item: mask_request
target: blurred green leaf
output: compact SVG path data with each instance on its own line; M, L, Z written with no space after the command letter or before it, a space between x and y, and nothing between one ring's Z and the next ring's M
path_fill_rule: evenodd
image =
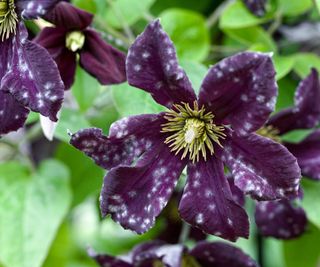
M267 21L271 19L270 16L265 16L261 18L255 16L246 8L244 4L241 0L237 0L227 6L221 15L219 27L222 29L236 29L254 26Z
M142 114L154 113L158 113L165 110L165 108L154 101L150 94L142 90L132 87L126 83L118 85L112 86L112 93L115 105L118 111L122 117L133 115Z
M278 0L278 10L283 14L289 16L296 16L300 14L305 12L312 7L313 3L312 4L312 0Z
M107 8L105 16L106 22L112 26L118 28L123 28L124 25L130 26L142 17L148 11L151 6L156 0L142 0L136 1L132 4L132 0L110 0L106 1L111 5Z
M282 247L283 247L282 241L272 238L263 238L263 252L264 266L267 267L285 267L283 251Z
M80 8L89 12L94 13L95 13L97 8L96 5L95 1L93 0L73 0L74 5L75 5Z
M188 9L199 12L204 11L205 11L210 8L210 5L215 4L215 1L209 0L194 1L176 0L163 0L159 1L159 0L155 2L156 3L152 6L151 10L153 14L158 14L160 13L166 9L173 8L173 7L178 8ZM218 0L217 3L218 5Z
M76 72L76 77L74 85L72 87L72 92L76 99L81 111L85 111L91 107L94 101L98 94L100 86L97 80L81 68L78 65Z
M276 72L276 79L278 80L282 78L286 75L292 70L294 63L294 58L290 56L282 56L274 55L273 58L272 57L275 66Z
M285 142L298 143L302 141L304 139L311 133L315 130L311 129L307 129L309 130L301 129L299 130L294 130L287 133L281 136L281 140Z
M297 85L297 81L295 81L289 78L290 77L286 77L278 81L279 88L277 101L276 104L276 112L278 112L280 110L290 106L293 106L294 102L294 100L293 102L295 92Z
M69 174L67 168L57 161L51 160L42 163L39 168L35 173L31 174L26 168L15 162L0 165L0 230L1 234L0 243L0 259L6 267L40 267L48 252L50 245L63 218L67 213L71 200L71 194L69 186Z
M317 8L319 14L320 10L320 0L314 0L314 2Z
M39 114L35 112L30 112L27 119L26 123L28 124L36 122L39 120Z
M319 72L320 70L320 57L315 54L311 53L299 53L294 56L295 63L294 64L294 71L302 78L306 77L310 72L312 67L316 68Z
M320 240L320 231L313 225L309 223L309 227L306 233L299 238L289 241L284 241L283 245L284 253L285 257L286 267L314 267L319 266L320 256L319 242Z
M188 10L173 8L172 9L168 9L159 15L161 19L161 23L165 31L168 33L176 47L178 56L180 59L184 59L196 61L201 61L205 59L209 52L210 48L209 30L206 26L205 19L201 14Z
M72 109L64 108L63 107L61 114L56 130L54 134L55 137L63 141L68 143L70 139L70 136L68 135L68 131L72 131L70 132L73 133L81 129L90 127L89 123L84 116L78 111Z
M313 181L309 179L302 179L302 184L304 192L304 197L302 201L302 205L305 210L307 214L308 219L320 229L320 204L319 206L320 200L320 183L317 181ZM319 241L320 243L320 238Z

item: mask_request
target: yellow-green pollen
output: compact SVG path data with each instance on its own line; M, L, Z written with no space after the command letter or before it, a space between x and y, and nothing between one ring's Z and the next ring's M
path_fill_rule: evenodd
M172 133L165 141L176 155L181 151L182 151L181 159L185 158L189 153L189 158L193 163L199 161L201 154L205 161L207 158L207 149L212 156L214 153L214 143L218 144L221 147L220 139L225 139L224 127L215 125L213 122L214 115L210 112L206 112L204 106L199 109L197 102L195 101L192 108L186 103L178 104L174 105L172 109L167 112L164 117L168 122L162 125L162 133Z
M66 37L66 47L70 50L74 52L75 52L83 48L85 42L85 38L84 34L80 31L75 31L68 33Z
M1 41L5 41L4 40L9 38L10 34L15 34L16 32L16 28L18 20L18 17L15 11L15 9L14 0L0 0L0 35Z
M276 142L281 143L281 139L279 135L279 133L280 133L278 129L271 125L267 125L269 126L264 126L260 128L260 129L255 132L260 135L268 138L271 139Z

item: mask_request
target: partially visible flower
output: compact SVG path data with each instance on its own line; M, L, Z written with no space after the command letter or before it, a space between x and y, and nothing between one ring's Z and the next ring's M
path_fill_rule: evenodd
M75 7L67 2L59 2L45 17L46 20L54 24L56 27L46 27L38 35L35 40L38 44L46 48L57 64L66 88L69 89L72 85L74 80L78 54L80 64L87 72L98 79L100 83L106 85L120 83L126 81L125 72L125 54L114 48L103 40L98 32L90 27L93 19L93 15Z
M199 242L191 251L181 245L170 245L160 242L155 241L147 243L141 244L137 246L128 254L123 256L115 257L108 255L97 254L91 250L89 253L101 267L182 267L255 267L259 266L256 262L238 248L222 242Z
M0 3L0 135L16 130L23 126L30 110L38 112L44 116L48 117L53 121L57 120L57 113L61 106L64 93L64 87L59 72L55 63L45 49L28 40L28 34L23 22L24 19L35 19L43 15L59 1L55 0L33 0L29 1L21 0L2 0Z
M243 0L244 3L250 12L251 12L255 15L259 17L260 17L264 16L266 12L266 8L265 8L267 0Z
M139 233L145 232L153 226L155 219L167 203L171 195L183 169L187 166L188 177L179 208L181 217L190 224L206 232L234 241L238 236L247 237L249 224L245 210L233 200L229 185L224 173L224 164L232 171L237 187L257 200L268 200L279 199L297 195L300 178L300 170L295 159L285 147L267 138L253 133L263 126L274 107L277 93L274 68L269 55L249 52L241 53L226 59L215 65L210 69L202 84L198 99L186 74L178 64L173 44L157 20L149 24L145 30L136 40L129 50L126 65L129 84L149 92L157 102L167 107L168 111L164 113L133 116L116 122L111 126L108 138L98 129L86 129L72 135L71 144L95 160L97 164L109 170L105 178L101 195L101 208L103 216L111 214L113 219L123 226Z

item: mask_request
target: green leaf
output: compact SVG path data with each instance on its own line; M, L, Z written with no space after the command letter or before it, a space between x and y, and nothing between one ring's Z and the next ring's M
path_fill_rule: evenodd
M156 103L153 99L150 94L142 90L132 87L126 83L118 85L112 86L112 93L115 105L118 111L122 117L140 114L158 113L166 109L164 107Z
M294 70L301 78L305 78L310 72L312 67L316 68L319 72L320 70L320 57L315 54L311 53L299 53L294 56L295 63L294 64Z
M312 7L313 3L312 4L312 0L278 0L278 10L283 14L287 16L295 16L305 12Z
M39 168L35 173L30 173L27 168L15 162L2 164L0 166L0 230L1 234L0 243L0 261L7 267L40 267L46 256L60 224L67 212L71 201L71 194L69 186L68 171L61 163L52 160L43 162Z
M309 179L302 179L302 184L304 192L304 197L302 201L302 205L305 210L307 214L308 219L320 229L320 204L319 206L320 200L320 183L317 181L313 181Z
M219 27L222 29L236 29L249 27L258 25L269 20L270 20L270 16L265 16L261 18L255 16L247 9L242 1L238 0L230 4L226 7L221 15L220 20Z
M273 40L272 39L262 28L258 27L252 27L248 28L244 28L240 30L230 29L225 29L224 32L231 37L237 41L248 46L254 48L254 46L258 46L259 47L259 51L264 52L271 52L269 51L275 52L277 51L277 47Z
M278 81L279 89L278 97L276 105L276 112L277 112L282 109L286 108L290 106L293 106L294 103L293 102L295 91L298 84L297 81L295 81L289 78L290 77L286 77Z
M315 0L314 2L317 8L319 14L320 10L320 0Z
M129 26L138 21L149 9L156 0L143 0L135 1L133 5L132 0L110 0L106 1L111 4L107 9L105 16L106 22L112 26L117 28L121 28L125 25Z
M65 108L63 108L61 114L56 130L54 134L55 137L63 141L68 143L70 139L68 132L69 130L72 134L73 133L81 129L90 127L89 123L84 116L79 111L71 109Z
M274 57L273 55L273 61L275 66L276 72L276 79L278 80L282 78L288 74L292 69L294 65L294 58L290 56L279 56L275 55Z
M73 0L74 5L75 5L81 9L85 10L92 13L95 13L97 8L96 5L95 0Z
M81 68L78 65L76 72L76 77L75 82L72 88L72 92L76 99L81 111L85 111L89 109L92 105L99 91L100 86L97 80Z
M317 267L320 259L319 239L320 241L320 231L313 225L309 223L309 227L306 233L299 238L289 241L284 241L283 247L285 256L286 267Z
M210 42L209 31L205 23L205 18L201 14L188 10L174 8L168 9L161 14L160 15L162 25L164 29L169 35L174 43L176 47L178 56L180 59L184 59L196 61L200 61L204 60L207 56L209 52L210 48Z
M304 129L300 129L298 130L294 130L281 136L281 140L285 142L298 143L302 141L304 139L315 130L311 129L307 129L309 130Z

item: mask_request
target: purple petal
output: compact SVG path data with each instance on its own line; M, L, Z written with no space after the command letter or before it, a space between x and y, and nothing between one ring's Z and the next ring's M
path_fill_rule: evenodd
M245 204L245 196L243 192L236 186L234 182L234 177L233 179L232 175L228 175L227 177L229 184L233 197L234 201L243 207Z
M170 197L180 175L186 163L169 151L169 147L164 144L162 140L160 140L153 145L133 167L119 166L114 168L109 171L105 178L101 194L100 204L103 217L110 213L113 219L122 225L126 229L130 229L140 234L145 232L154 225L155 219L159 214L167 203Z
M95 31L90 29L84 31L85 37L86 38L84 46L80 53L80 63L83 68L89 73L93 76L97 78L101 84L105 85L116 84L126 81L125 64L125 54L109 45L101 38L100 34Z
M135 41L129 50L126 65L128 81L130 85L140 88L150 93L158 103L171 108L172 104L177 103L184 102L192 104L196 97L191 84L186 74L178 64L175 49L172 42L167 34L163 30L158 19L148 25L145 30Z
M190 254L195 257L202 267L258 267L257 263L247 255L240 250L240 249L226 243L220 242L209 243L207 242L200 242L195 248L191 250Z
M30 1L22 0L16 0L15 3L16 6L19 14L21 14L22 18L25 19L36 19L43 16L61 0L28 0Z
M0 136L9 132L17 130L23 126L26 120L29 113L29 110L27 109L14 99L12 95L7 93L5 93L0 90Z
M133 265L122 260L108 255L104 255L98 254L91 257L102 267L134 267Z
M255 15L259 17L264 16L266 12L266 7L265 9L266 4L266 0L243 0L244 4L246 5L249 10L250 11Z
M24 25L20 23L20 27L16 35L12 40L12 58L10 67L8 71L1 81L1 86L2 90L8 91L23 105L36 112L38 112L54 121L58 120L56 116L61 106L64 94L64 87L57 66L45 49L27 40L27 32Z
M243 208L234 201L227 179L224 174L224 168L222 163L213 156L205 162L202 160L195 164L188 164L188 178L179 207L180 214L183 219L190 224L199 228L207 233L219 236L226 239L234 241L239 237L248 237L249 233L249 225L248 218Z
M69 3L65 2L60 2L49 12L45 15L45 19L55 25L55 26L63 28L69 30L81 30L89 26L91 23L93 19L93 15L83 10L76 7Z
M320 85L319 81L318 72L313 68L310 75L300 82L295 95L295 107L286 109L278 113L274 117L273 115L267 123L277 128L281 135L289 131L296 129L307 129L315 127L319 123L320 119Z
M225 59L211 68L204 80L200 91L199 98L200 106L204 105L213 112L217 121L226 125L231 124L232 128L241 135L255 131L262 127L268 118L270 113L274 110L277 93L277 86L275 80L275 70L269 55L250 52L244 52Z
M101 130L94 128L82 130L72 135L70 142L70 144L83 152L90 157L100 166L106 169L110 169L119 165L130 165L140 156L161 138L161 125L163 121L162 115L149 114L151 115L141 115L128 117L113 123L110 128L110 133L108 137L104 136Z
M320 180L320 130L316 130L301 142L297 144L293 144L287 143L285 144L288 149L297 159L303 175L312 178L310 179Z
M290 239L295 238L301 235L305 232L307 224L307 220L306 215L304 211L301 207L296 207L291 201L285 200L280 201L272 201L260 202L256 204L255 219L256 223L262 235L282 239Z
M223 155L222 158L230 169L235 180L235 185L243 191L256 199L263 200L272 200L280 198L297 196L301 174L296 158L282 145L262 136L253 133L243 137L238 137L235 133L231 134L230 131L224 143Z

